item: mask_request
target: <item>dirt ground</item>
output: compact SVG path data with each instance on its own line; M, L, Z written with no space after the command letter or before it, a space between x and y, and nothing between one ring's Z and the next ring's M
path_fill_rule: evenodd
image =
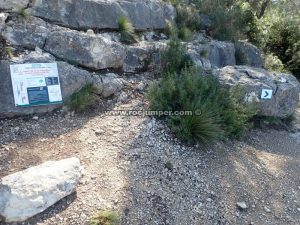
M251 130L243 140L216 144L208 148L186 146L174 138L164 123L147 117L111 116L98 112L87 114L81 114L73 116L56 113L35 118L31 117L0 121L0 178L12 173L41 163L48 160L56 160L75 156L79 158L84 168L84 175L75 193L62 200L47 210L22 224L68 225L87 224L90 218L101 209L109 209L118 212L120 224L137 225L190 225L231 224L236 225L255 224L259 225L300 224L300 130L289 131L266 128ZM141 109L145 107L142 99L135 99L120 105L114 109ZM237 202L246 202L247 209L242 210L237 207Z

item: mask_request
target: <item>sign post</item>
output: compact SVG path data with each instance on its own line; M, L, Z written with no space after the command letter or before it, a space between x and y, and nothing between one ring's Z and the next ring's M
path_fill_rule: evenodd
M56 63L34 63L32 64L18 64L10 66L12 85L13 89L15 104L18 107L33 106L53 104L62 104L62 97L59 77Z

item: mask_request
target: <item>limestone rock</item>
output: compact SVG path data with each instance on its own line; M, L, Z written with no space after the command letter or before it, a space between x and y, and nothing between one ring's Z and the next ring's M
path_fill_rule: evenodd
M30 14L65 26L77 29L118 29L118 18L122 16L128 17L129 18L136 30L159 29L163 29L166 25L166 20L174 20L176 16L176 11L174 7L168 4L158 0L129 0L88 0L90 1L82 0L35 0L31 9L30 10Z
M79 158L69 158L59 161L49 161L37 166L3 177L0 186L0 215L5 218L6 222L21 222L37 214L42 212L63 198L69 195L75 191L76 187L80 180L81 176L81 168Z
M250 43L242 41L235 43L236 53L236 60L238 65L248 65L254 67L262 67L263 65L262 53L261 52L257 47Z
M285 118L293 114L298 104L299 100L300 85L297 79L292 74L272 73L260 68L256 68L245 66L228 66L223 68L214 70L213 73L223 86L230 88L238 85L244 88L246 93L245 98L245 102L255 105L258 109L258 115ZM262 89L272 90L272 95L271 99L262 99Z
M114 41L107 35L98 34L96 35L89 35L85 33L67 29L58 29L51 32L46 42L45 49L47 51L59 58L64 60L70 62L86 67L98 70L108 68L121 68L126 54L124 46L119 43Z
M14 45L28 48L35 49L35 47L43 48L43 47L50 32L50 25L41 19L34 17L30 17L26 19L18 19L9 21L4 28L2 32L3 37L9 42Z
M188 45L188 53L196 65L204 68L205 69L218 68L230 65L236 65L235 54L235 49L234 44L227 42L218 41L206 39L202 35L198 35L196 40Z
M116 74L110 73L103 75L97 75L93 76L92 81L96 88L97 88L98 94L104 97L105 98L110 97L117 94L118 93L123 89L125 82L122 78L119 78Z

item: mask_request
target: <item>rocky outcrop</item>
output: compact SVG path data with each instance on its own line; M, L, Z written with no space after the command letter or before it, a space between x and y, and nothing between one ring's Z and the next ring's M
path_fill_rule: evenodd
M137 44L133 46L128 46L127 48L126 57L124 61L123 68L122 68L125 73L135 73L150 70L150 64L154 62L154 58L155 54L159 54L162 50L166 48L167 45L166 42L145 42L145 41Z
M76 187L80 180L81 176L81 168L79 158L70 158L59 161L49 161L37 166L3 177L0 184L0 215L5 218L6 222L21 222L37 214L42 212L63 198L69 195L75 191Z
M206 69L218 68L230 65L236 65L235 54L235 49L234 44L227 42L217 41L208 39L200 36L201 37L197 37L197 40L189 44L188 45L188 53L195 64L196 65Z
M94 85L96 88L98 96L99 95L100 95L105 98L111 97L115 95L121 91L126 83L124 79L121 78L115 74L111 73L106 74L101 76L93 76L92 81L91 81Z
M228 66L213 71L213 73L218 79L222 85L231 88L238 85L244 88L246 93L245 96L245 102L252 105L256 106L258 110L258 115L285 118L293 114L298 104L299 100L300 85L296 78L289 74L275 73L271 73L263 69L244 66ZM271 90L270 96L263 92L263 90ZM265 99L262 97L268 97Z
M261 52L258 48L250 43L244 41L240 41L235 44L236 54L235 53L237 65L248 65L254 67L262 67L263 65L262 53Z
M19 19L9 21L4 28L2 33L3 37L13 45L17 46L24 47L31 49L35 49L35 47L43 48L47 38L48 38L50 31L50 25L41 19L34 17L28 17L27 19L17 18Z
M30 14L67 27L78 29L118 29L118 17L125 16L132 22L135 29L143 31L150 29L161 29L165 28L167 19L173 21L176 15L175 7L158 0L147 0L143 1L137 0L88 0L90 1L82 0L35 0L30 10Z
M59 29L51 32L46 42L44 49L52 54L58 58L86 67L98 70L108 68L120 68L123 66L123 62L125 58L125 48L120 43L116 42L106 35L107 36L101 35L103 34L92 35L82 32L66 29Z

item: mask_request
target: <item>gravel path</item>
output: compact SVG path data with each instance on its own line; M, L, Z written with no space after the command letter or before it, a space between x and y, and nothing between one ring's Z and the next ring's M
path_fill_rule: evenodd
M110 116L102 114L69 116L58 113L37 118L24 118L0 121L0 178L6 175L48 160L54 160L74 156L79 157L85 169L84 175L76 193L64 199L46 211L23 224L67 225L88 224L88 219L101 209L110 209L116 211L120 218L120 224L137 225L168 225L231 224L235 225L256 224L283 224L300 225L300 150L299 133L292 134L286 131L263 129L250 131L242 141L215 144L209 148L195 147L187 147L174 138L166 126L162 122L146 117ZM146 107L141 96L118 106L114 109L142 109ZM240 207L236 207L239 201Z

